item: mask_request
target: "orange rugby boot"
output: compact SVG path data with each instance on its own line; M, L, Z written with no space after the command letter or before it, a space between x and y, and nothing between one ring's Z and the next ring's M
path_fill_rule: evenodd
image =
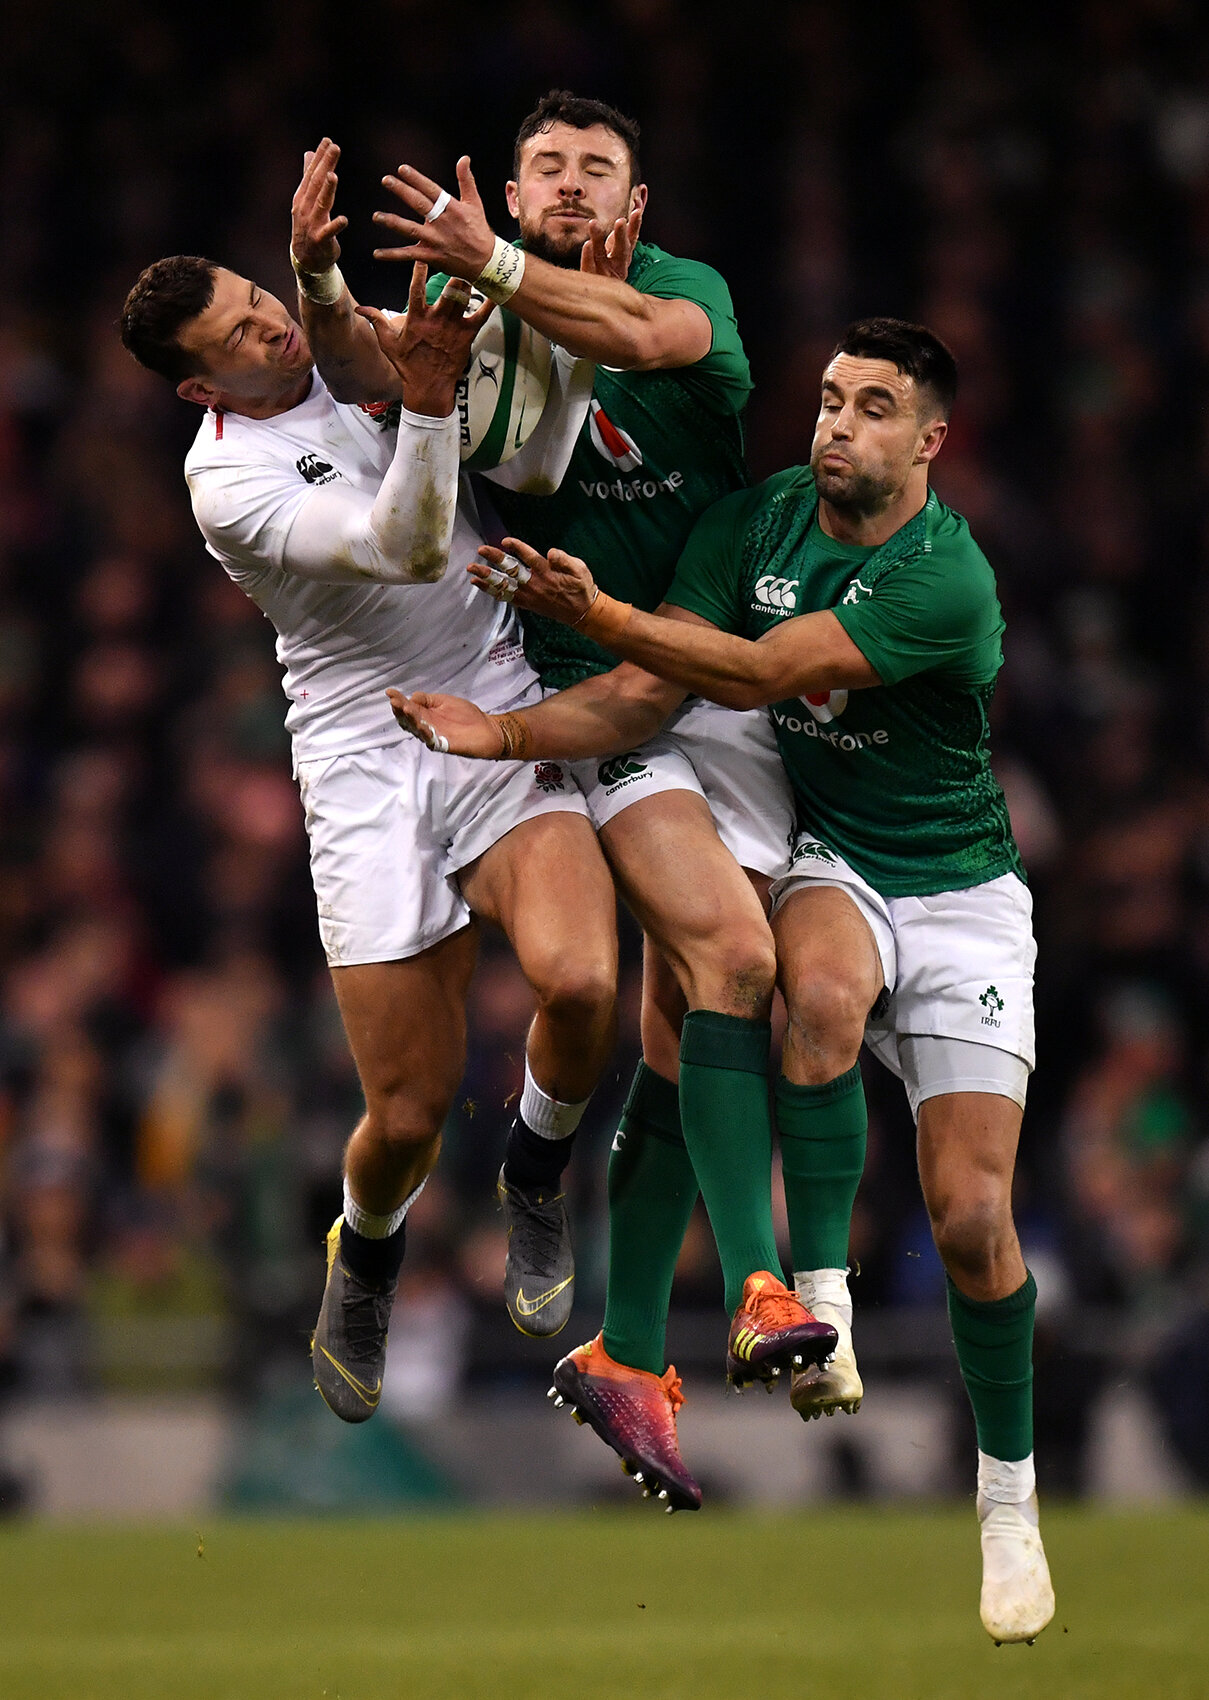
M642 1487L644 1497L656 1497L669 1511L700 1509L702 1491L684 1464L678 1447L676 1415L685 1400L673 1365L662 1375L626 1366L609 1357L600 1334L594 1340L577 1348L557 1363L548 1395L557 1406L570 1405L578 1422L588 1424L620 1457L623 1469Z
M746 1279L741 1303L734 1314L729 1335L726 1367L728 1382L740 1389L757 1380L763 1381L770 1392L784 1370L798 1371L821 1362L835 1352L838 1338L836 1328L818 1320L780 1279L767 1270L754 1272Z

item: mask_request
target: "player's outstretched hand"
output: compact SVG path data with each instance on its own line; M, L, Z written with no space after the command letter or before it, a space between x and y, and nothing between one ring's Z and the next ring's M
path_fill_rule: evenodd
M616 220L610 232L593 220L589 223L589 235L581 251L580 268L582 272L610 277L620 281L626 281L634 249L639 238L643 213L643 207L636 207L627 217Z
M469 701L453 696L423 693L408 697L394 689L388 689L387 694L394 716L402 728L438 753L460 755L494 760L501 754L502 740L498 726L485 712Z
M480 559L467 568L477 587L498 600L513 602L521 609L542 614L573 627L583 619L598 592L591 573L583 561L557 548L544 555L518 539L505 538L502 549L483 544L478 551Z
M319 275L337 264L341 251L338 237L347 227L347 218L332 215L338 180L336 170L341 150L329 137L324 137L316 149L305 153L303 174L292 201L291 249L300 270L307 275Z
M466 311L471 298L471 286L462 278L450 277L437 301L430 305L426 301L427 266L418 263L413 269L407 312L392 318L371 307L359 306L356 313L370 322L380 347L401 379L404 405L411 411L445 419L454 409L457 385L468 363L472 341L493 309L493 302L484 299L474 311Z
M385 231L400 237L406 246L375 248L376 259L423 261L431 267L476 280L493 255L495 244L467 155L457 161L458 197L443 191L438 184L404 163L395 174L382 178L383 186L405 209L404 215L390 211L375 211L374 221Z

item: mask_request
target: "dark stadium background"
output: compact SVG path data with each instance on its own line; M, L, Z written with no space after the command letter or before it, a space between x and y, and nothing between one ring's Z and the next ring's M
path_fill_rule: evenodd
M142 265L171 251L208 253L289 298L288 207L304 148L326 132L341 142L346 275L361 299L397 305L407 278L369 259L379 175L406 158L447 182L468 150L498 229L515 125L551 85L609 98L641 118L651 239L717 265L730 282L757 385L748 418L755 476L807 456L820 368L847 319L873 311L923 318L955 348L964 388L935 483L968 518L999 573L1008 651L995 708L997 761L1039 906L1039 1064L1024 1130L1018 1216L1042 1292L1038 1377L1042 1484L1080 1489L1091 1417L1106 1387L1129 1383L1187 1481L1209 1482L1209 768L1209 21L1194 0L1095 0L1047 12L955 0L841 7L815 0L741 7L662 0L440 6L400 3L76 7L9 0L0 61L0 1394L13 1421L118 1394L230 1402L249 1416L298 1410L341 1149L359 1102L320 957L269 627L201 549L179 469L198 416L129 360L115 336L120 301ZM512 1333L498 1298L503 1245L492 1185L519 1072L528 995L508 956L488 939L473 996L473 1053L438 1175L417 1209L404 1291L409 1345L398 1411L439 1417L453 1395L522 1394L537 1424L551 1352ZM872 1067L870 1165L858 1210L856 1298L872 1376L944 1387L963 1459L969 1454L900 1088ZM637 970L629 936L622 1044L575 1161L582 1304L566 1338L596 1330L603 1282L606 1147L636 1049ZM673 1342L681 1369L720 1375L721 1288L701 1224L686 1249ZM0 1489L8 1509L40 1488L17 1460Z

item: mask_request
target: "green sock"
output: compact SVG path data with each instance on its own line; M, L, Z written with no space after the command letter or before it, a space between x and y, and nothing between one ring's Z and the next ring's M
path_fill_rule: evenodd
M771 1211L771 1157L772 1135L767 1076L771 1023L695 1009L686 1016L681 1036L679 1095L684 1135L710 1219L723 1268L727 1309L733 1313L741 1301L744 1282L753 1271L767 1269L780 1276Z
M851 1213L865 1162L868 1117L859 1065L823 1085L798 1085L780 1076L776 1086L776 1109L794 1270L843 1269L847 1267Z
M678 1087L640 1061L625 1105L607 1167L610 1228L609 1267L603 1338L606 1351L620 1363L661 1374L664 1370L666 1324L675 1267L698 1193L696 1176L681 1132Z
M1021 1461L1033 1451L1032 1350L1036 1286L1030 1273L1017 1291L997 1301L976 1301L965 1296L947 1279L949 1314L959 1365L974 1413L979 1450L1003 1461Z

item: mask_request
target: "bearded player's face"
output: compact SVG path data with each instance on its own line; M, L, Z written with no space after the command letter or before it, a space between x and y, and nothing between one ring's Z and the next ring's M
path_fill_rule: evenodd
M194 358L203 377L213 387L230 397L262 397L279 386L283 392L297 386L301 376L311 368L312 356L305 335L281 301L247 279L220 267L215 271L213 297L208 308L181 327L177 341Z
M600 123L581 129L559 122L527 139L521 148L518 178L506 186L509 211L517 221L527 250L559 265L577 267L590 220L595 219L606 231L636 205L637 187L631 184L632 164L628 146L613 132Z
M937 415L927 407L914 379L898 371L893 362L841 354L834 358L823 375L821 404L812 447L811 464L820 497L834 507L856 515L878 513L904 488L913 467L932 456L920 453L936 424Z

